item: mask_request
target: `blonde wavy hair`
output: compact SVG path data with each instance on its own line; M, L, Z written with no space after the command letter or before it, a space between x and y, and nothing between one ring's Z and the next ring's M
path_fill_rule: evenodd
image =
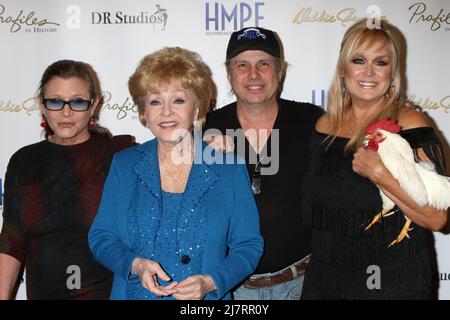
M141 60L136 70L130 77L128 82L129 90L133 100L138 107L139 119L142 124L146 127L145 110L145 103L148 93L158 91L174 82L179 84L194 95L197 107L199 111L198 116L198 120L203 124L207 113L215 106L217 91L210 68L203 62L199 54L179 47L167 47L146 56Z
M368 19L362 19L357 22L348 29L344 35L340 49L340 53L335 71L328 94L327 111L332 126L331 131L327 139L332 143L342 127L344 115L350 108L352 103L351 98L345 88L343 76L348 65L356 55L361 54L366 50L380 44L389 46L391 53L392 68L391 83L385 95L386 100L381 109L364 123L348 142L346 146L346 150L355 150L363 144L365 134L364 129L370 123L385 117L389 117L397 121L401 109L405 103L403 99L404 95L404 90L403 86L404 82L404 66L402 62L404 54L406 48L404 39L400 31L391 24L384 20L380 20L380 28L369 28Z

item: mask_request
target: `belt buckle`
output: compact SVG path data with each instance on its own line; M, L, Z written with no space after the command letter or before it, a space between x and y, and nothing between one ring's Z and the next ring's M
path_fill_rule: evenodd
M254 285L253 285L251 280L249 279L250 280L246 280L244 283L244 287L248 289L256 289L260 288L260 286Z
M251 276L251 277L244 282L244 287L248 288L249 289L257 289L261 288L268 287L272 286L272 277L258 277L254 275Z
M264 280L264 285L265 287L269 287L272 286L272 277L265 277L263 278Z
M308 267L310 259L308 258L307 260L303 261L296 265L295 266L295 267L297 271L297 277L299 276L303 276L306 272L306 270Z
M301 262L297 264L294 264L278 272L280 276L286 277L287 275L290 279L284 279L282 280L273 278L279 276L277 275L259 277L252 274L244 283L244 287L251 289L257 289L265 287L270 287L276 284L280 284L286 282L291 281L299 277L304 275L309 263L309 259ZM292 271L293 266L297 272Z

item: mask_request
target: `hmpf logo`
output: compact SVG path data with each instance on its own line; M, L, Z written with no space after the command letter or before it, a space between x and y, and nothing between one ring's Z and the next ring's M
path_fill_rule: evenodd
M326 92L324 89L318 90L313 89L312 92L312 94L311 103L321 107L321 108L326 110Z
M264 18L262 15L262 9L264 5L264 2L256 2L252 3L240 2L231 7L218 2L211 3L206 1L205 6L205 29L207 35L228 35L235 31L243 28L247 26L254 26L258 27L260 23Z

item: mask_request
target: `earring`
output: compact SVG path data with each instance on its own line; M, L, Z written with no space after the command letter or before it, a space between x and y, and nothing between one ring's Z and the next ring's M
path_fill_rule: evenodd
M389 99L390 99L390 95L389 93L390 91L395 89L395 84L393 78L390 78L390 83L386 93L386 98Z
M393 78L390 78L390 88L395 88L395 84Z
M88 124L88 128L92 128L96 125L96 121L92 116L89 120Z
M200 121L197 118L193 121L192 128L195 132L196 131L201 131L202 127L202 122Z
M341 73L340 77L342 89L342 92L345 96L346 92L346 91L344 79L344 75L342 74Z
M192 125L192 129L195 131L200 131L202 126L202 124L198 119L198 112L199 114L198 108L194 118Z
M44 128L47 126L47 121L44 115L42 115L42 119L40 125L43 129Z

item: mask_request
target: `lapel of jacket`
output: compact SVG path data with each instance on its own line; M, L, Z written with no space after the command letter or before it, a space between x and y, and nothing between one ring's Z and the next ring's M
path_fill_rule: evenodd
M157 153L157 143L156 138L137 147L137 150L141 152L142 156L141 160L137 162L134 168L134 172L138 177L141 183L142 183L152 196L156 198L160 203L161 199L161 188L159 167Z
M182 213L188 213L193 212L198 203L201 202L202 197L207 193L218 180L219 176L211 165L207 164L203 158L203 151L206 146L206 144L195 143L195 158L190 173L186 187L182 205L181 207Z
M205 193L218 181L219 177L212 167L203 160L203 152L204 148L209 148L206 144L195 143L195 158L191 169L186 187L181 210L184 212L191 212L201 200ZM137 148L142 154L142 159L135 164L134 171L140 181L155 198L161 201L161 190L160 175L157 151L157 140L154 139L141 145Z
M202 238L206 233L203 231L206 226L204 222L206 212L196 208L207 193L219 179L219 176L212 166L208 164L208 159L203 159L203 149L208 147L200 142L195 144L195 158L189 176L178 214L177 233L177 249L184 253L189 253L189 249L195 241L199 242L203 242ZM157 152L157 141L154 139L139 146L138 149L142 154L142 158L135 164L134 171L143 186L154 199L155 203L158 207L157 211L161 215L162 204L162 194L159 168ZM155 217L160 220L161 216ZM158 232L156 229L151 232Z

